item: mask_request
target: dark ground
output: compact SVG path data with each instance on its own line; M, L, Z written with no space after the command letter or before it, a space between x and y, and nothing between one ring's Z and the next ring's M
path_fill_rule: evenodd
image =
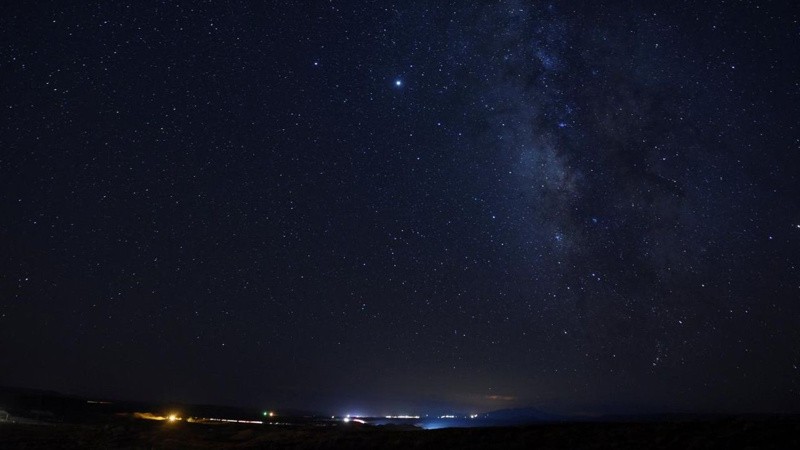
M614 448L662 448L685 449L720 448L785 449L800 448L800 418L795 417L769 418L728 419L711 421L684 421L649 423L587 423L536 425L519 427L426 430L385 427L283 427L232 425L211 425L122 420L100 425L27 425L0 423L0 449L13 449L230 449L253 448L288 449L386 449L429 449L440 448L481 449Z

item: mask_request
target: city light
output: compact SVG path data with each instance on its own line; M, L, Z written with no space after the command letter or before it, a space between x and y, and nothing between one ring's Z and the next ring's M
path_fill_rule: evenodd
M262 421L241 420L233 419L208 418L207 418L204 418L203 421L221 422L228 423L251 424L258 424L260 425L265 423Z

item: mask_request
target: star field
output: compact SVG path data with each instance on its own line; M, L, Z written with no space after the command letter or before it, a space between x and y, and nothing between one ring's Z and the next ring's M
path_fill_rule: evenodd
M393 414L446 408L478 412L525 405L560 412L795 411L800 403L800 261L797 9L788 2L586 4L582 2L242 2L235 1L12 5L1 15L0 236L0 383L114 397Z

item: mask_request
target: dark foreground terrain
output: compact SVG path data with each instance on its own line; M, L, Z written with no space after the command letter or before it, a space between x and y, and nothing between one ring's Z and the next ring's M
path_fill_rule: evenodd
M465 449L624 448L663 448L686 449L717 448L787 449L800 448L800 418L767 418L729 419L710 421L682 421L650 423L587 423L534 425L518 427L425 430L406 428L359 426L345 427L214 425L125 420L99 425L71 425L67 424L33 425L0 423L0 448L5 449L246 449L253 448L288 449L428 449L451 448Z

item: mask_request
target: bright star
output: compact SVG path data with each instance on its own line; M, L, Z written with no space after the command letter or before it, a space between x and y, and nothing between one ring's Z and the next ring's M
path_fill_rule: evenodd
M399 80L399 79L395 81L395 86L400 87L401 87L403 83L402 84L402 80Z

